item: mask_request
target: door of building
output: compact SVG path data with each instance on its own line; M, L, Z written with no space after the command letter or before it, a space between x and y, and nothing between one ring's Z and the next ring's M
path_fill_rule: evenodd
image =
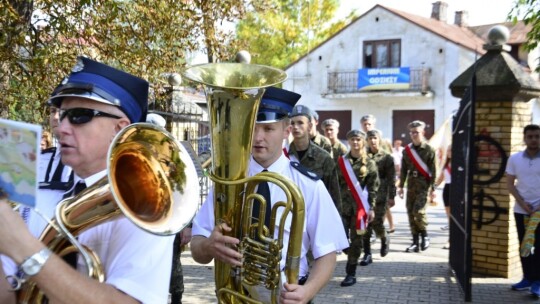
M409 132L407 125L411 122L415 120L420 120L426 123L425 135L428 140L434 133L434 110L394 110L392 118L393 126L392 140L401 139L404 145L410 143L410 139Z
M338 137L341 140L346 140L346 134L351 128L352 115L352 111L348 110L342 111L316 111L319 115L319 124L318 129L320 133L324 135L324 131L322 126L322 122L327 119L332 118L337 120L340 124L339 132Z

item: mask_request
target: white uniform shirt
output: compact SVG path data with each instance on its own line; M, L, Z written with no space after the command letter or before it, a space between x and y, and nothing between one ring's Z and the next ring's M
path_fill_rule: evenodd
M523 150L510 156L507 163L506 173L516 177L516 188L519 194L525 201L533 205L533 209L540 206L540 152L534 158L530 158ZM517 202L514 206L514 212L521 214L528 214Z
M61 201L66 191L61 190L39 189L36 198L36 209L48 219L53 219L56 207L56 203L51 203ZM42 182L46 181L46 176L51 158L54 155L49 173L49 180L51 180L54 173L61 160L61 155L58 149L55 153L49 153L41 154L40 163L38 167L38 181ZM27 212L22 207L21 212L31 232L34 236L39 237L44 229L47 225L47 222L30 207ZM72 172L71 168L66 166L62 172L60 181L64 182L68 182ZM67 192L72 191L68 189ZM29 212L25 215L23 214Z
M89 247L99 256L105 273L105 283L113 286L143 303L168 303L169 286L172 264L172 259L174 236L157 236L140 229L124 216L117 218L91 228L80 234L79 239L80 243ZM105 170L84 180L87 186L90 186L107 174ZM79 257L77 269L82 273L86 273L84 262ZM81 179L76 176L75 183Z
M392 155L394 162L395 165L401 165L403 154L403 152L404 148L402 147L397 148L392 147Z
M291 166L289 159L282 155L276 162L269 167L268 171L275 172L291 179L299 188L304 197L305 205L305 219L302 243L302 248L299 275L304 276L309 272L306 255L309 248L312 252L315 259L330 253L342 250L349 246L338 212L322 181L315 181L309 178ZM209 237L214 227L215 222L214 217L213 191L211 191L194 220L192 234ZM272 204L278 201L285 201L285 196L281 188L269 182ZM265 169L251 158L249 166L249 176L255 175ZM290 230L291 214L286 219L286 226L284 230L284 244L288 243ZM281 262L281 268L285 268L285 259L287 255L287 245L284 245ZM284 208L279 208L277 216L280 217L280 211Z

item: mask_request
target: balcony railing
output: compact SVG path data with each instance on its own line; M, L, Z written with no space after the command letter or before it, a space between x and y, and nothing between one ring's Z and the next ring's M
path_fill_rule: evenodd
M351 71L329 72L328 75L328 94L339 93L374 92L372 91L361 91L358 87L358 70ZM398 91L413 91L425 93L429 90L428 79L429 73L429 69L420 67L421 68L410 68L410 87L406 90L401 89ZM383 91L396 91L394 90L388 89Z

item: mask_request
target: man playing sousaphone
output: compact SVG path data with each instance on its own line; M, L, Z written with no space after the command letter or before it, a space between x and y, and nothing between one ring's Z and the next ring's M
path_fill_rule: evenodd
M349 246L342 226L334 224L340 222L340 217L322 181L301 167L298 163L292 162L284 155L282 148L283 140L288 138L290 131L289 113L301 96L286 90L270 87L264 94L259 109L253 137L252 154L249 164L249 175L252 176L264 170L278 173L292 180L300 189L304 197L305 205L305 216L298 284L283 283L280 294L279 303L305 303L312 299L325 285L331 277L336 264L336 252ZM240 242L238 238L224 235L224 232L230 232L231 228L225 223L215 226L213 198L213 193L212 191L193 221L193 236L191 244L192 255L197 262L206 264L216 259L237 267L242 267L242 254L236 251ZM279 201L286 201L282 189L273 184L269 184L269 194L272 205ZM306 254L308 250L312 251L315 259L311 269L308 268ZM284 245L281 262L281 270L285 266L286 249ZM285 244L289 243L288 227L285 227ZM259 301L268 302L264 295L260 295ZM290 218L285 222L290 224Z

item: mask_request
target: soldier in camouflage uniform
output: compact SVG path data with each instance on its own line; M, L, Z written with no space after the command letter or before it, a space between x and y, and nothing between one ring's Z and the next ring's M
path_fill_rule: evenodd
M367 156L365 133L358 130L351 130L346 134L350 148L350 151L343 157L345 162L350 162L357 179L363 189L367 188L368 196L368 203L371 207L369 214L368 221L370 224L374 217L374 211L379 183L377 168L376 163ZM348 223L351 244L348 251L348 258L346 268L346 276L340 285L344 287L356 284L356 270L363 246L369 246L370 242L368 237L367 242L363 240L363 235L357 231L356 223L357 203L352 194L347 184L342 170L339 170L340 174L340 185L343 196L342 217L344 221Z
M419 252L419 250L426 250L430 245L427 233L427 225L426 206L428 198L433 198L434 184L436 173L436 166L435 168L436 157L434 149L425 142L424 131L425 127L425 123L421 121L417 120L412 122L408 126L412 142L409 146L410 149L415 151L420 159L413 159L410 157L406 146L403 153L398 194L402 199L404 195L403 188L407 182L407 191L406 204L410 228L413 238L413 243L406 250L406 252ZM425 165L425 169L420 166L414 165L420 161L423 162L419 165ZM418 242L421 236L421 243ZM424 172L427 176L423 175Z
M364 258L359 265L365 266L371 263L370 238L374 231L377 237L381 239L380 255L383 257L387 255L389 251L390 237L384 226L384 221L387 209L393 207L395 203L394 198L396 194L394 161L392 156L380 148L381 140L381 132L375 129L373 129L367 132L368 155L377 165L379 180L379 186L376 198L376 203L374 207L374 219L370 224L364 238L364 244L369 244L364 247Z
M293 140L290 144L289 149L287 152L291 160L296 159L299 163L310 171L318 175L325 185L333 200L336 207L339 212L341 211L341 196L337 174L337 166L330 154L311 141L309 137L309 129L313 127L311 120L312 111L307 107L303 105L296 105L290 114L291 120Z
M362 116L360 121L363 132L366 133L371 130L376 128L376 119L374 115L370 114ZM381 138L381 142L380 145L382 149L383 150L388 153L392 154L392 144L389 139L383 139L382 137L382 133L380 134Z
M318 129L319 117L317 112L313 110L311 110L311 122L312 126L309 131L309 136L312 142L313 142L318 146L322 148L326 151L334 158L333 153L332 144L328 138L319 133Z
M340 141L338 137L339 131L339 125L340 125L338 121L334 119L328 119L323 121L322 125L326 136L330 141L332 146L332 155L335 161L341 156L346 154L348 150L347 146Z
M366 133L371 130L376 129L376 120L375 116L371 114L368 114L361 117L360 121L362 130ZM379 140L380 138L379 146L382 150L390 154L392 153L392 145L389 139L383 139L381 131L379 129ZM391 208L390 206L387 210L387 217L392 219ZM376 242L376 237L372 235L371 242L372 243ZM392 227L391 229L391 234L395 231Z

